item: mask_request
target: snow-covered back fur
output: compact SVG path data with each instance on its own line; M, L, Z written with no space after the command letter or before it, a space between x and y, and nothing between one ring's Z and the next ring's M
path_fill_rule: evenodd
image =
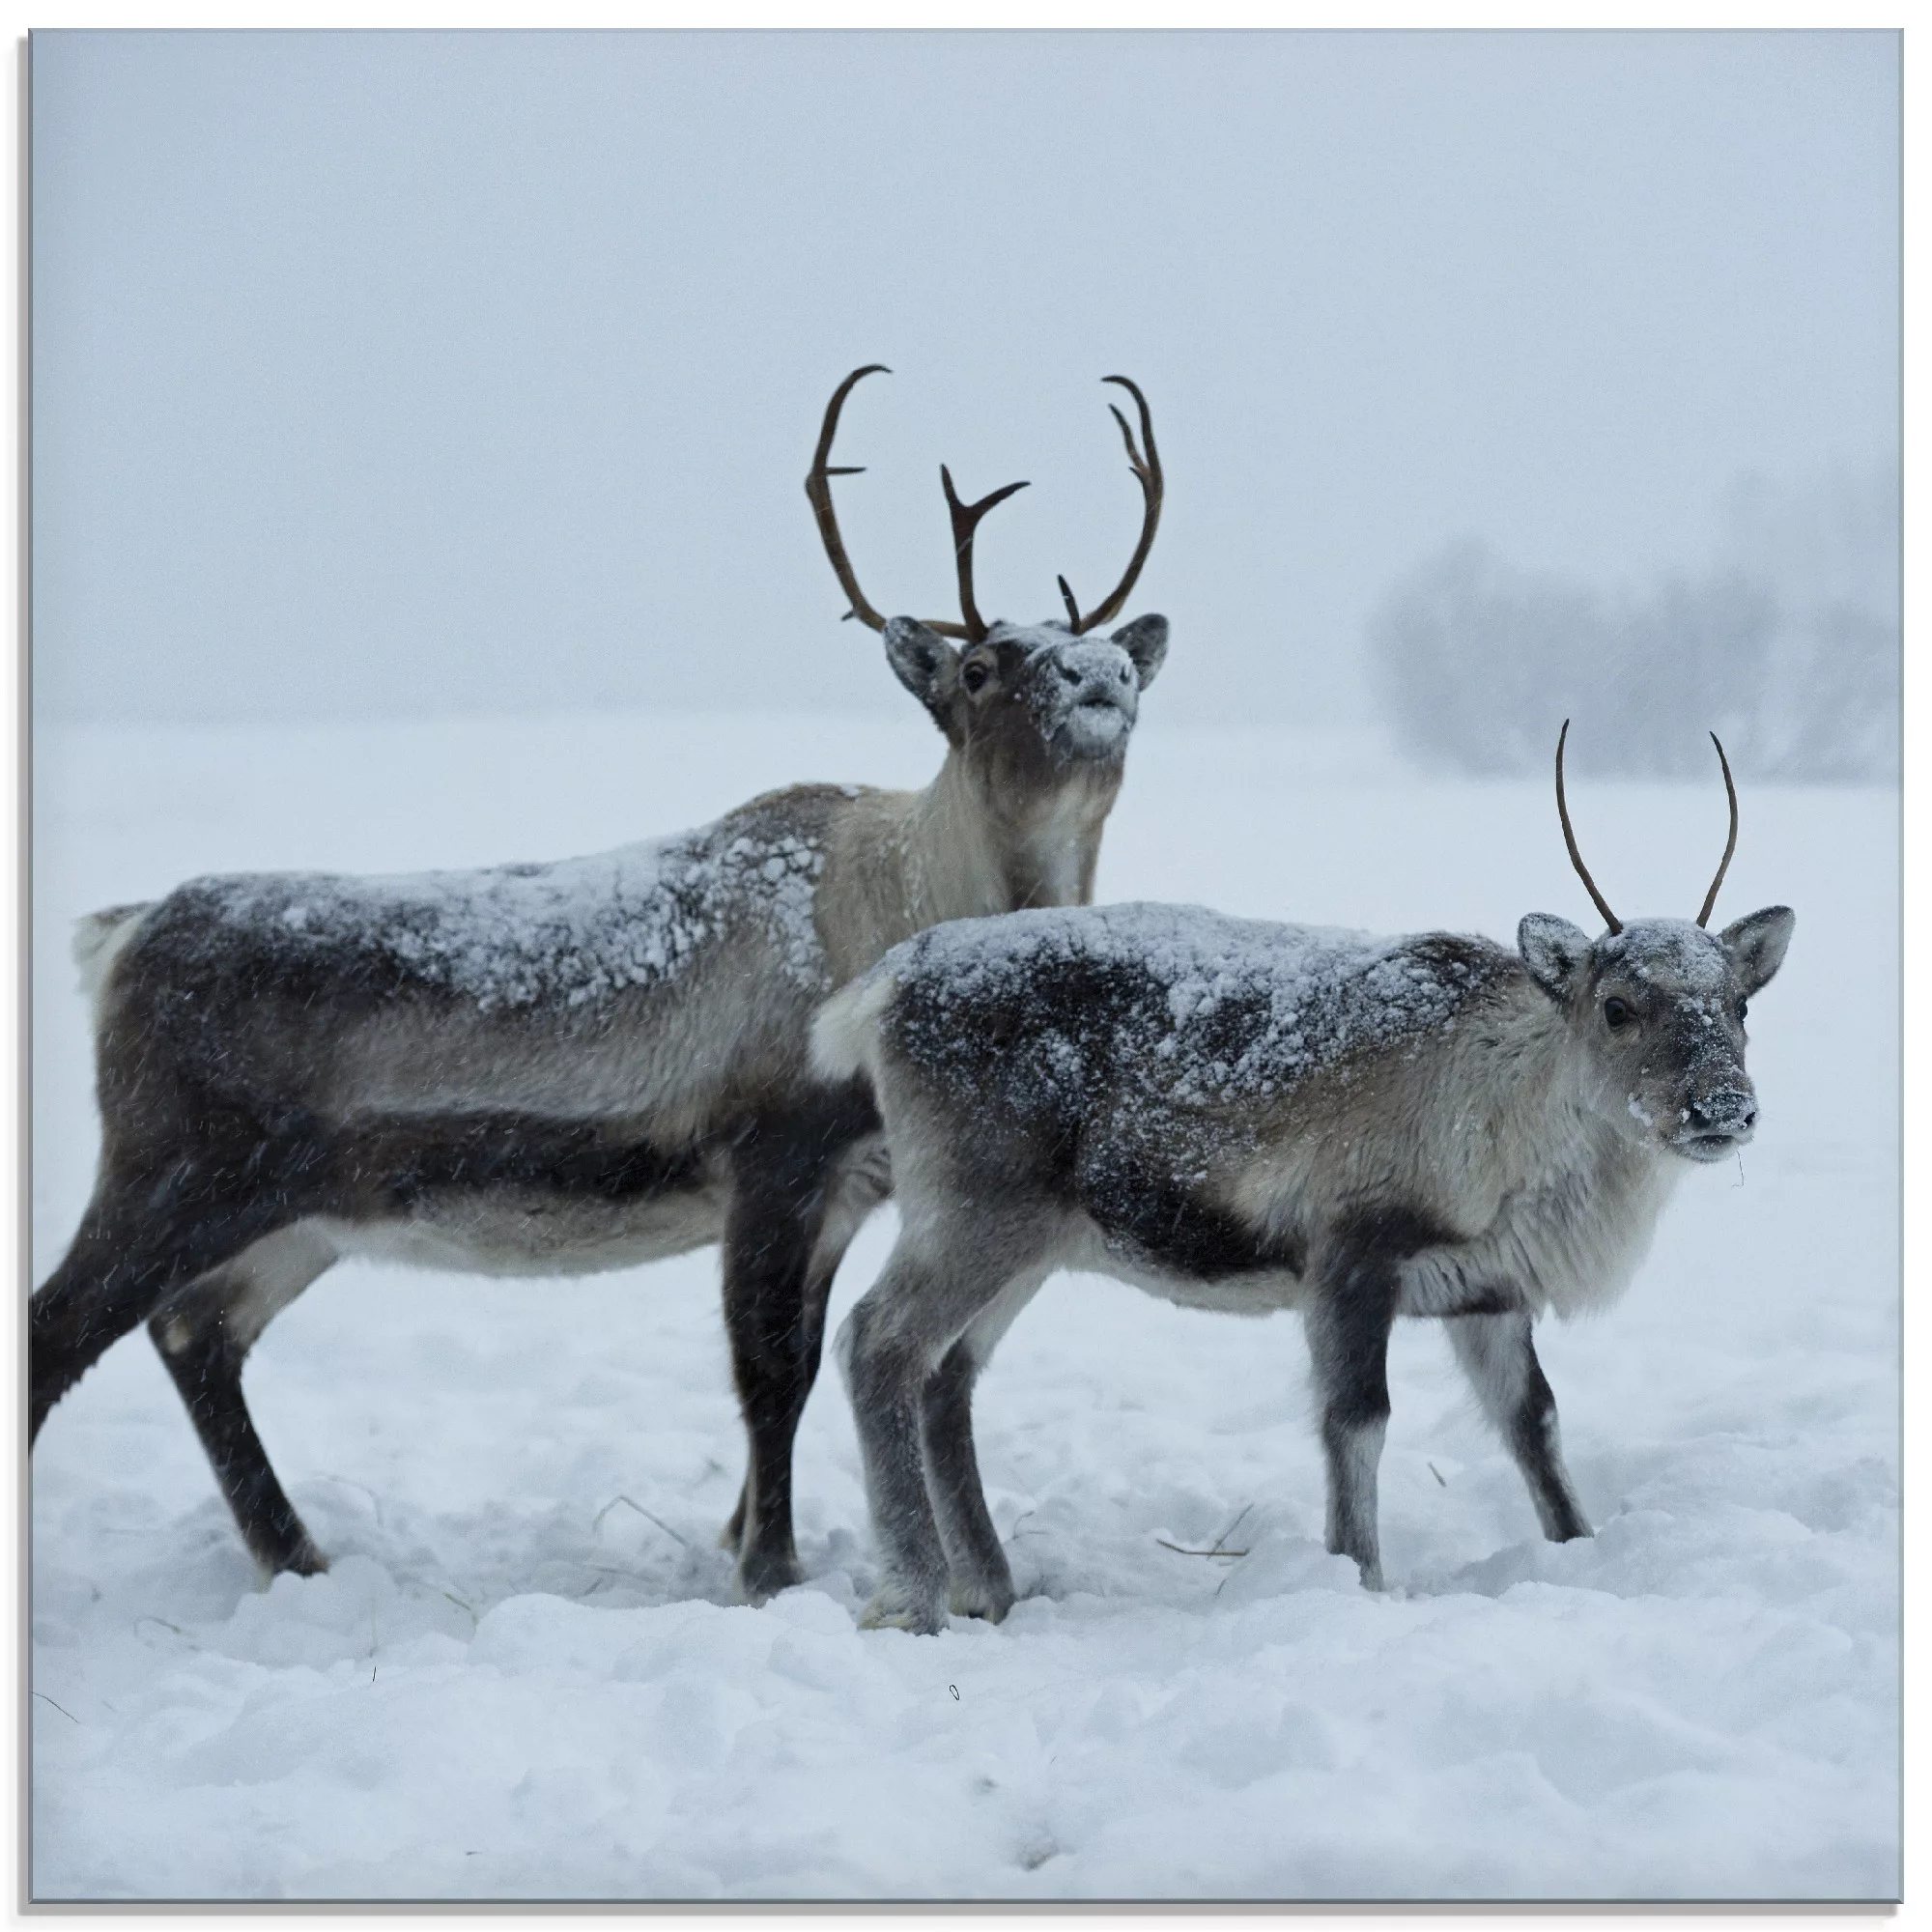
M789 1492L791 1437L816 1368L825 1298L843 1247L891 1184L876 1116L862 1086L820 1083L807 1064L808 1027L817 1003L897 943L935 921L1090 899L1101 831L1120 785L1140 693L1161 666L1168 625L1151 614L1104 638L1002 623L961 650L908 617L886 626L887 660L948 737L946 762L923 792L810 784L763 796L696 831L580 860L384 878L276 873L195 879L152 904L83 921L75 950L94 1003L102 1152L95 1195L67 1257L32 1300L32 1429L114 1338L148 1319L252 1550L269 1569L315 1570L323 1563L272 1472L241 1395L242 1361L269 1321L344 1253L501 1274L557 1274L628 1265L722 1239L734 1370L752 1438L752 1465L729 1536L751 1599L796 1579Z
M1329 1472L1329 1543L1380 1585L1374 1481L1387 1412L1385 1343L1396 1315L1441 1317L1489 1415L1504 1433L1550 1538L1589 1533L1559 1454L1553 1403L1530 1340L1535 1316L1600 1305L1628 1285L1684 1163L1721 1159L1751 1136L1757 1104L1744 1063L1744 1005L1780 964L1794 915L1772 907L1715 934L1681 920L1637 921L1597 940L1548 915L1523 920L1517 949L1442 932L1399 939L1234 920L1202 909L1131 905L1016 914L939 927L897 948L823 1009L812 1041L822 1077L869 1083L891 1140L903 1231L882 1279L855 1307L838 1344L858 1419L884 1575L867 1620L930 1631L951 1605L998 1617L1011 1602L1011 1583L980 1491L970 1431L970 1386L1001 1332L1054 1268L1103 1270L1183 1304L1248 1314L1298 1308L1310 1334Z

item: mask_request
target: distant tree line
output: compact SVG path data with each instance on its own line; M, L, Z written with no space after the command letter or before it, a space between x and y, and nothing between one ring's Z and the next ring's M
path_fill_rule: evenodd
M1748 483L1732 496L1719 557L1709 569L1617 590L1513 566L1474 540L1452 545L1400 581L1369 624L1370 654L1385 712L1406 748L1423 761L1476 774L1525 774L1548 765L1558 721L1574 716L1571 755L1578 772L1702 777L1711 759L1707 730L1718 730L1738 773L1762 780L1868 781L1898 778L1901 649L1897 465L1854 482L1839 474L1795 491Z

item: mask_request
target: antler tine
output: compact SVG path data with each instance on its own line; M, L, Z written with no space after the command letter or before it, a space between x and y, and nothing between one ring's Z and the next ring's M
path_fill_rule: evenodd
M1571 860L1612 935L1621 932L1623 927L1597 887L1580 855L1568 811L1564 783L1564 749L1570 721L1566 718L1560 731L1555 762L1556 796L1563 833Z
M1108 405L1122 434L1132 470L1144 493L1144 521L1140 538L1122 580L1111 594L1083 618L1075 615L1071 629L1079 635L1115 616L1122 608L1145 564L1156 533L1164 497L1164 479L1153 436L1150 408L1139 386L1125 376L1114 375L1102 380L1126 389L1137 405L1143 448L1137 448L1132 431L1117 406ZM1062 588L1070 611L1075 609L1063 578Z
M1716 732L1711 732L1711 737L1719 758L1727 792L1729 808L1729 834L1722 858L1695 923L1700 927L1706 926L1735 849L1739 824L1738 801L1727 758Z
M1024 481L1009 484L969 505L960 502L946 466L941 466L942 483L952 519L960 601L964 628L936 624L930 627L946 635L960 636L975 643L986 636L986 626L978 610L974 594L973 572L973 548L976 526L994 506L1030 485Z
M811 469L805 483L827 554L851 606L847 615L856 617L876 631L884 631L886 618L873 608L861 590L838 530L829 481L832 476L863 473L862 468L827 466L844 401L858 383L872 373L892 373L886 365L866 365L851 372L836 388L826 409Z

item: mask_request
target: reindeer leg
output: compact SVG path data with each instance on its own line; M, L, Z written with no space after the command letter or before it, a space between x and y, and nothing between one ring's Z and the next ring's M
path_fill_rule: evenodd
M104 1175L66 1257L30 1300L30 1445L52 1406L113 1343L151 1314L171 1293L220 1265L293 1214L266 1189L252 1194L231 1192L219 1177L198 1172L191 1160L181 1160L157 1182Z
M1387 1345L1399 1300L1401 1262L1420 1244L1406 1213L1363 1214L1340 1233L1317 1278L1306 1318L1327 1469L1326 1548L1356 1560L1366 1589L1383 1588L1379 1555L1378 1472L1390 1408L1386 1374Z
M1012 1600L1010 1576L984 1504L970 1433L971 1379L998 1336L1045 1276L1050 1235L1047 1217L1014 1216L1009 1205L1004 1212L969 1208L901 1236L878 1283L855 1307L839 1336L839 1353L858 1426L870 1512L881 1558L882 1578L861 1620L864 1627L937 1632L944 1624L949 1589L965 1612L1002 1616Z
M980 1367L970 1337L955 1342L924 1383L922 1402L922 1441L929 1495L952 1577L948 1604L953 1613L982 1617L995 1624L1003 1619L1015 1598L1009 1565L986 1508L972 1431L971 1399Z
M246 1546L266 1573L318 1574L327 1567L279 1483L248 1410L242 1384L242 1362L270 1321L333 1263L336 1253L320 1236L299 1225L260 1241L234 1262L205 1277L150 1320L151 1336L181 1395Z
M816 1373L829 1278L812 1278L810 1234L787 1215L769 1216L753 1189L736 1189L727 1215L724 1265L724 1311L739 1399L750 1439L750 1461L737 1508L724 1536L738 1550L737 1582L743 1600L755 1605L801 1580L791 1518L791 1463L794 1435Z
M976 1379L1003 1335L1044 1280L1044 1273L1034 1268L1010 1281L991 1306L976 1319L928 1378L923 1394L922 1437L927 1486L951 1571L950 1606L953 1613L1001 1622L1016 1599L1009 1564L986 1506L974 1439L971 1406Z
M858 1428L870 1515L881 1559L881 1580L861 1618L862 1627L933 1633L944 1626L949 1568L926 1488L921 1438L921 1397L935 1349L919 1334L905 1334L895 1304L919 1299L934 1272L911 1256L895 1251L880 1280L853 1310L839 1335L839 1351Z
M1530 1315L1511 1314L1448 1317L1444 1323L1454 1350L1487 1416L1502 1437L1522 1475L1546 1537L1556 1543L1592 1535L1591 1527L1578 1502L1561 1456L1555 1403L1535 1352Z
M826 1306L836 1270L854 1234L885 1190L858 1154L858 1143L878 1125L868 1099L839 1093L797 1113L756 1121L740 1135L732 1150L733 1184L723 1247L724 1310L738 1393L750 1439L750 1464L736 1512L722 1540L738 1548L737 1587L754 1605L800 1580L791 1511L792 1454L796 1432L820 1364Z

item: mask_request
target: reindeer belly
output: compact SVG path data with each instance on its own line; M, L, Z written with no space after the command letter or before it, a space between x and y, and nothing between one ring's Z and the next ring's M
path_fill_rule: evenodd
M314 1225L338 1252L429 1269L510 1276L581 1274L633 1266L693 1250L722 1237L725 1188L720 1183L698 1183L669 1188L648 1200L614 1203L512 1188L456 1189L424 1199L390 1218L352 1221L321 1216Z
M714 1144L661 1147L637 1122L575 1121L483 1111L467 1115L361 1117L338 1129L329 1151L336 1182L320 1229L338 1249L432 1268L504 1274L576 1273L629 1266L686 1251L720 1238L728 1188L724 1152Z
M1249 1273L1210 1280L1166 1270L1123 1256L1112 1250L1104 1269L1149 1293L1185 1308L1253 1317L1259 1317L1298 1307L1303 1296L1304 1278L1280 1267L1259 1267Z
M1296 1244L1272 1239L1226 1208L1143 1173L1116 1187L1089 1185L1083 1205L1091 1231L1087 1243L1090 1259L1065 1264L1112 1274L1177 1305L1257 1316L1296 1305L1301 1297L1303 1259Z

